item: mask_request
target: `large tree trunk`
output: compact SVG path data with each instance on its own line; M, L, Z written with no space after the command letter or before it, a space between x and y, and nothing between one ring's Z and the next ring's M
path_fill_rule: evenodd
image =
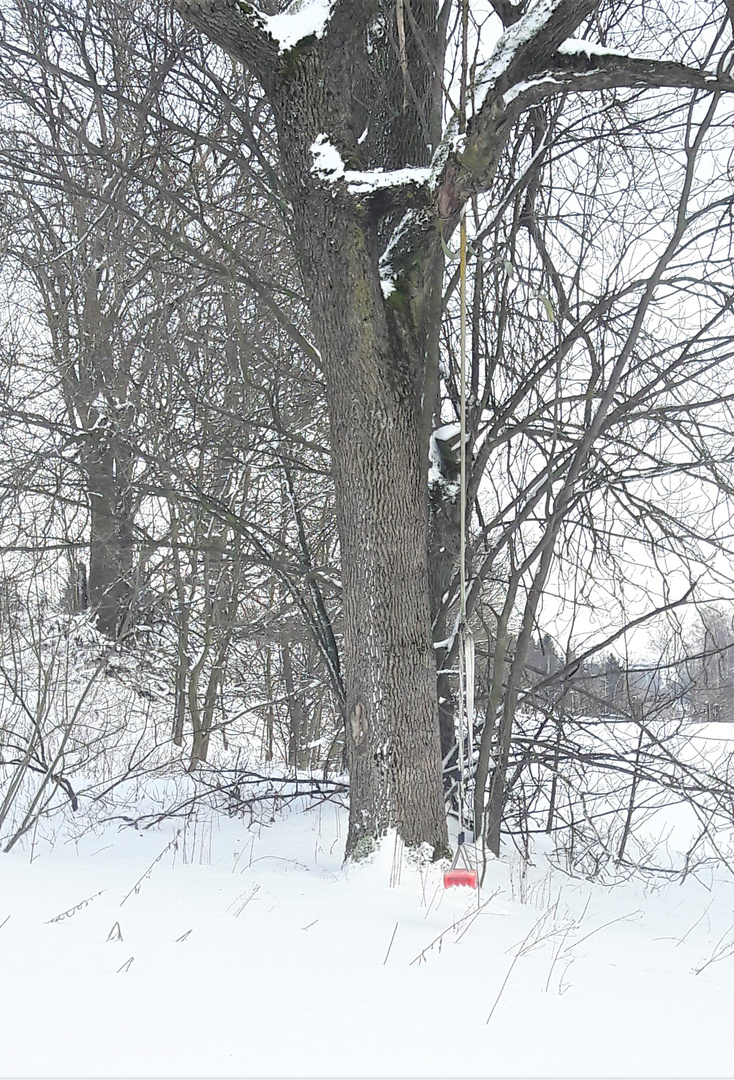
M424 375L423 360L416 342L400 331L399 318L384 300L371 247L370 222L359 220L352 201L317 189L294 201L298 242L327 384L344 595L344 655L347 678L347 742L350 773L351 807L347 854L366 854L389 828L395 827L408 845L430 844L438 858L449 850L441 791L440 752L428 577L426 496L422 481L424 450L421 437L421 393Z
M338 147L350 169L428 163L439 134L440 92L437 38L437 0L409 7L385 8L382 31L367 42L377 3L344 2L330 20L333 49L323 52L311 38L280 55L248 4L239 8L229 0L175 0L188 18L237 54L260 79L273 109L278 135L281 171L293 210L292 234L300 262L327 389L343 579L344 651L347 697L347 746L351 793L347 854L355 857L368 852L391 827L411 846L429 843L436 858L449 852L441 782L441 761L428 575L426 470L427 438L424 400L432 413L435 392L428 390L429 343L436 345L441 302L434 285L440 278L440 236L433 230L430 257L422 256L413 283L385 300L377 267L390 227L405 208L402 202L377 206L314 174L313 144L322 134Z
M352 850L367 837L378 836L394 824L407 843L429 842L442 855L447 847L446 825L440 791L440 760L435 668L427 588L426 510L420 487L421 453L414 401L389 387L372 384L356 424L338 401L331 408L344 586L345 666L349 673L347 709L352 801L349 846ZM376 360L372 356L363 370L365 384L371 384L367 368Z
M347 748L350 777L350 822L346 855L356 857L368 853L387 831L394 827L409 846L430 845L436 858L449 853L441 780L441 760L427 552L427 507L424 403L427 357L425 329L418 326L412 297L383 297L378 265L385 211L314 175L313 143L324 132L348 153L359 134L353 113L353 73L338 66L325 70L318 52L301 55L296 73L272 90L282 167L293 209L293 232L326 381L343 583L344 664L347 695ZM394 147L402 164L411 151L425 162L432 151L420 131L409 138L403 132ZM389 126L378 125L368 116L371 132L358 152L371 155L370 143L383 143L379 160L387 163L384 145L390 138ZM420 85L430 112L432 72ZM427 281L440 280L434 261L426 264ZM343 30L346 40L353 31L346 23ZM400 73L400 103L405 94Z

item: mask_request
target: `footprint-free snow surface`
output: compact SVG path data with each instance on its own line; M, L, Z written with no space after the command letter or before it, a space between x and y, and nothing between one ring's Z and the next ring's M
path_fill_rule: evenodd
M346 812L327 803L306 812L290 811L263 825L204 811L143 830L115 823L75 841L63 830L0 856L0 1076L20 1077L732 1077L734 1070L734 880L724 869L701 867L682 882L637 879L610 885L572 878L539 852L526 870L517 856L490 862L480 894L465 888L443 891L440 866L410 864L389 837L371 863L342 867Z

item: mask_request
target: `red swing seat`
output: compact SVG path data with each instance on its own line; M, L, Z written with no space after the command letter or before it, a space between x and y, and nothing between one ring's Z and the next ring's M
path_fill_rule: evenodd
M478 875L476 870L460 868L454 868L444 873L444 887L447 888L454 886L467 886L476 889L478 886Z

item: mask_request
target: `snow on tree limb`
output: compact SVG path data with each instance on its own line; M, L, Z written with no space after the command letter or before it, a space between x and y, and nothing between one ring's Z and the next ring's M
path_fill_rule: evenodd
M457 122L450 123L435 153L429 179L415 170L371 171L363 172L337 167L332 179L346 182L351 192L373 199L402 191L407 198L393 198L389 208L411 205L398 226L381 262L381 278L392 285L403 278L408 289L411 269L419 266L422 255L435 247L437 226L445 241L451 236L465 200L488 187L512 126L525 110L560 92L588 92L617 87L675 87L717 92L734 90L734 80L674 62L629 56L572 37L584 20L598 5L598 0L532 0L527 9L502 35L494 52L478 73L474 112L466 135L459 138ZM281 69L281 46L304 31L332 73L351 66L353 48L363 48L363 33L377 6L376 0L296 0L281 17L266 17L247 0L172 0L179 13L248 66L269 93L276 89ZM317 167L311 170L316 181L325 182Z
M587 56L599 56L606 57L612 55L623 56L628 54L627 52L577 38L569 38L560 45L558 51L564 53L571 55L577 55L581 53Z
M436 217L445 241L457 225L461 207L472 195L488 188L512 124L529 108L561 92L589 92L618 87L683 88L711 92L734 92L734 79L675 62L635 57L570 37L586 15L598 5L588 0L538 0L501 37L494 52L477 75L481 92L474 97L478 107L470 121L466 137L460 141L456 122L450 124L435 154L432 168L433 214L411 208L396 229L381 263L381 276L395 282L411 268L420 252L435 242Z
M338 150L331 142L326 134L320 134L310 148L314 161L312 172L328 183L344 180L349 190L355 193L364 193L383 188L427 183L430 178L431 170L423 167L408 167L397 170L374 169L370 170L355 170L347 169Z
M566 40L581 21L597 4L588 0L535 0L521 18L508 28L500 38L492 55L479 71L477 82L480 96L477 102L481 105L487 90L494 86L502 76L510 75L520 63L532 65L533 54L544 55L556 49Z
M529 107L561 91L589 91L622 86L678 87L712 90L734 90L734 81L672 62L628 56L623 53L571 37L583 19L598 4L582 0L536 0L522 17L502 35L493 54L478 74L479 93L474 96L478 107L470 123L466 146L461 154L455 155L461 179L454 193L454 199L459 205L474 191L479 190L492 173L494 152L503 144L502 130ZM448 154L446 167L449 171L452 156Z
M599 53L591 55L580 53L576 56L586 63L565 66L561 69L550 69L509 88L503 95L504 103L518 113L561 91L580 93L615 88L677 88L731 93L734 89L734 80L720 77L716 74L691 68L679 63L633 57L618 53ZM564 53L555 58L562 62Z
M250 0L172 0L174 8L188 21L236 59L240 60L258 79L266 90L271 89L280 69L279 57L302 42L328 37L330 46L342 47L347 39L354 39L372 21L378 0L293 0L284 13L272 16L265 15Z

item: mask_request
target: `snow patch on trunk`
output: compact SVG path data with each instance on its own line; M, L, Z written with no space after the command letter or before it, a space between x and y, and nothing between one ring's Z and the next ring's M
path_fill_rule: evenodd
M344 177L345 173L345 168L343 160L339 151L330 141L327 135L323 133L317 136L310 149L313 158L312 173L318 177L328 182L334 182Z
M280 50L284 52L294 47L299 41L312 36L321 38L325 31L333 10L333 0L295 0L284 13L263 18L264 28L277 42Z

